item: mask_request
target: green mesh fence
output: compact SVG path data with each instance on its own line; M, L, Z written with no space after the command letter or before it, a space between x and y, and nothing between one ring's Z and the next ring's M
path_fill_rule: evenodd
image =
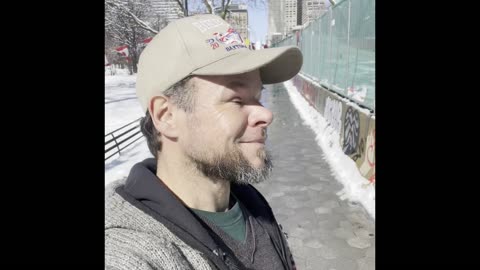
M273 45L275 47L294 45L299 46L304 56L304 62L301 72L317 81L323 86L350 98L356 102L373 110L375 109L375 0L346 0L341 1L318 19L312 22L300 32Z

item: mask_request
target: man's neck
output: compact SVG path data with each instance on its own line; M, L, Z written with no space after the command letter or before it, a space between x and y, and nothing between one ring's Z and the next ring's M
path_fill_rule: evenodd
M220 179L211 179L206 177L191 164L186 169L185 164L176 163L172 158L167 163L166 159L159 158L157 162L157 176L170 190L190 208L212 212L223 212L228 210L230 195L230 182Z

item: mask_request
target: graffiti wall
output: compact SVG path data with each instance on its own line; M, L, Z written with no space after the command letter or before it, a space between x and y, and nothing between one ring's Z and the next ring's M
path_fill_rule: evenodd
M360 173L368 179L370 183L375 184L375 119L370 117L369 122L369 126L366 138L366 142L364 146L364 159L360 162L357 161L357 167L359 167Z
M339 133L339 142L344 153L352 159L356 164L359 171L368 181L366 184L375 184L375 115L371 113L367 113L338 95L324 88L313 83L299 75L292 79L294 85L297 89L309 103L313 107L322 115L330 126Z
M323 114L322 114L326 120L333 128L335 130L340 134L341 134L342 124L342 115L343 107L341 101L340 101L333 97L333 95L327 94L325 100L325 104Z

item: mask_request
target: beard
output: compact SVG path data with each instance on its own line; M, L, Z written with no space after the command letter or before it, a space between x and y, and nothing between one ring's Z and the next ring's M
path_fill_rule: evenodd
M256 168L250 164L238 147L234 146L233 148L223 154L214 154L209 157L205 154L201 154L196 151L189 155L191 161L201 173L214 181L221 180L243 185L260 183L266 180L269 176L273 168L270 152L260 148L256 153L257 157L263 160L263 166Z

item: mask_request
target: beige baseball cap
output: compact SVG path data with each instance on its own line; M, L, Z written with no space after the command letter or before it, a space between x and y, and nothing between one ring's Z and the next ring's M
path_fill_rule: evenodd
M137 95L142 107L143 111L147 111L151 98L158 95L176 83L190 75L231 75L240 74L259 69L263 84L270 84L282 82L290 79L298 73L302 65L303 59L301 51L295 46L290 46L257 50L250 50L241 37L227 22L217 16L209 14L203 14L184 18L173 21L159 32L150 42L143 51L139 60L136 87Z

